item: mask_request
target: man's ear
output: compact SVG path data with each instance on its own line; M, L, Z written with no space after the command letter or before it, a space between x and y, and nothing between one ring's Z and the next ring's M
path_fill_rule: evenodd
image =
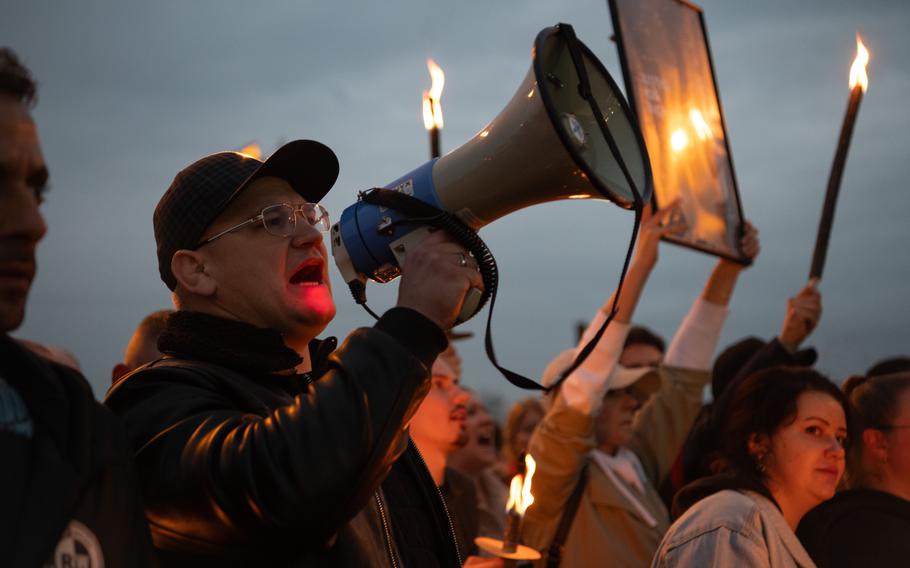
M213 277L207 272L204 256L197 251L183 250L175 252L171 261L171 270L179 286L191 294L208 297L213 295L217 288L217 284Z
M868 428L862 431L862 440L863 444L870 452L873 457L881 462L887 460L887 438L882 430L872 428Z

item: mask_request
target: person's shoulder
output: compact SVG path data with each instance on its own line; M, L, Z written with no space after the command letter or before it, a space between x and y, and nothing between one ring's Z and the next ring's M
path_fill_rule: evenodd
M667 535L667 544L671 547L678 546L686 542L723 529L752 538L760 534L762 521L759 507L754 500L744 493L732 490L722 490L700 500L674 523Z
M240 372L216 364L193 360L173 358L163 358L144 365L118 379L109 389L104 399L104 404L116 411L123 407L150 400L155 396L167 393L171 396L177 391L186 392L189 397L193 391L211 393L225 393L242 387L238 383L245 383L249 380Z
M66 365L39 356L46 367L45 379L53 381L59 386L64 397L68 420L67 425L71 454L83 454L98 463L108 463L121 462L127 459L127 447L120 420L112 411L97 400L90 384L81 372Z
M120 389L131 389L155 383L178 381L182 383L190 382L205 383L244 376L241 372L217 364L191 359L164 357L141 366L121 377L112 384L109 394Z
M799 535L803 538L821 535L826 538L836 534L851 535L866 534L871 535L885 529L899 527L910 528L910 502L892 494L871 489L852 489L839 492L834 497L807 513L799 527Z
M472 479L459 471L450 467L446 467L444 475L445 482L456 496L461 496L476 501L476 496L475 485Z
M895 562L904 562L910 553L910 542L905 536L910 533L910 502L888 493L869 489L853 489L840 492L832 499L815 508L805 515L797 530L797 535L807 551L821 566L834 564L849 565L852 559L859 559L871 566L886 565L899 565ZM856 543L863 543L861 548Z

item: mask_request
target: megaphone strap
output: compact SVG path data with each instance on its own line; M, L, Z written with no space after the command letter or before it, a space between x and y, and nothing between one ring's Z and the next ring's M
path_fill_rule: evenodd
M633 193L635 217L632 234L620 277L609 314L598 331L578 354L573 362L550 387L537 386L546 392L554 391L573 372L580 366L597 345L610 323L616 315L618 302L630 263L639 231L644 203L642 196L632 177L615 141L607 126L595 97L591 90L587 72L573 27L561 22L558 27L565 40L579 80L578 89L579 95L588 102L600 130ZM488 355L491 350L491 345L488 349Z
M498 287L498 268L492 253L477 233L453 215L411 196L392 190L374 188L361 194L361 199L368 203L394 208L408 216L407 220L398 221L398 223L419 223L428 224L445 230L474 256L477 261L485 286L484 295L477 309L479 312L489 299L490 307L488 312L484 340L486 353L493 366L512 384L520 389L550 391L554 389L585 360L597 344L615 315L623 283L630 263L641 221L641 206L636 207L633 230L611 310L603 325L589 342L584 347L570 366L553 385L547 387L521 374L499 364L492 339L492 319ZM352 292L356 301L376 319L377 315L367 306L365 292L360 281L353 284L360 284L359 294L352 285Z
M634 210L635 216L632 234L617 288L609 313L597 332L578 354L573 362L550 387L540 387L548 392L556 390L566 378L579 367L594 349L602 337L610 323L616 315L618 302L621 295L623 285L630 264L641 222L642 214L642 207L637 204ZM640 199L636 199L639 204Z
M569 53L579 79L578 90L580 96L589 104L596 122L605 140L634 196L636 210L642 207L642 194L635 182L621 154L618 146L604 119L603 114L592 91L586 67L579 47L580 43L571 24L558 23L559 32L564 36Z

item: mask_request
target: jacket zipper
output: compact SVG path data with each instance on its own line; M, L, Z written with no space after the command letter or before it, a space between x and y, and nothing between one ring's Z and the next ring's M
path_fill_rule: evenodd
M454 545L458 566L462 566L462 561L457 544L457 540L449 511L439 488L434 481L432 483L443 509L449 529L452 543ZM416 453L429 476L429 469L418 447L411 441Z
M381 497L378 490L374 495L385 534L385 540L386 546L393 568L398 568L398 563L393 549L391 532L385 512L385 508Z

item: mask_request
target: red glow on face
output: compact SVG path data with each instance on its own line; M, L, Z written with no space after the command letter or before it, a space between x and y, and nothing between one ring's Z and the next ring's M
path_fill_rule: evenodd
M306 311L316 315L321 315L330 318L334 316L335 311L335 307L332 295L329 287L323 283L319 285L303 286L294 286L295 290L293 292L296 300L300 303L306 306Z
M310 271L304 269L302 273L309 273L309 281L298 282L293 276L288 282L287 287L292 299L298 317L310 323L316 323L327 324L334 317L336 310L328 278L327 269L323 257L314 262L314 259L310 259L299 266L309 265ZM319 276L312 275L312 270L318 270Z

